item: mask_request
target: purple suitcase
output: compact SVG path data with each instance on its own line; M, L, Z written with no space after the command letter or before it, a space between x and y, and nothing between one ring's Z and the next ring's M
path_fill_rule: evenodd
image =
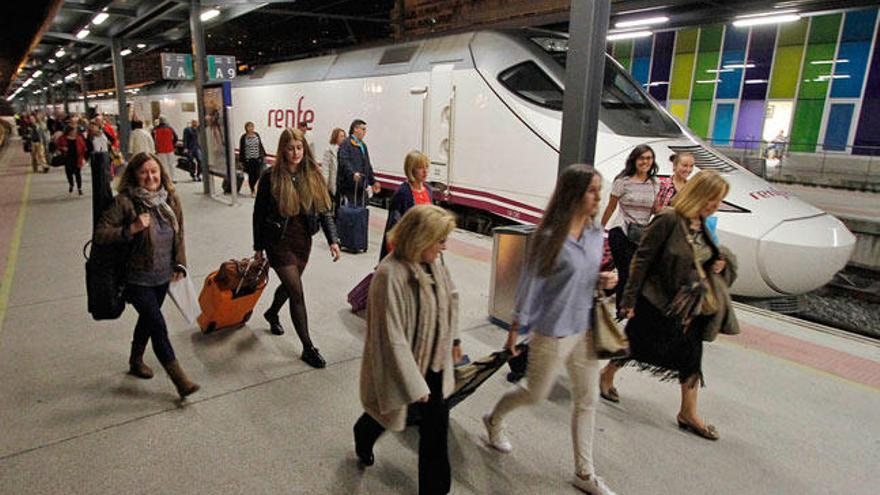
M374 274L371 272L360 281L348 294L347 299L351 307L351 311L356 313L367 308L367 302L370 284Z

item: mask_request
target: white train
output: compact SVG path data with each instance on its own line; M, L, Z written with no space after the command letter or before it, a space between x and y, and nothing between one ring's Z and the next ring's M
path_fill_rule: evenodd
M268 66L233 81L233 128L240 133L246 121L254 121L270 152L282 129L301 120L309 121L316 154L320 158L333 127L346 128L354 117L368 122L368 142L377 178L390 189L403 180L402 159L412 149L424 150L431 159L430 181L441 191L439 198L448 203L481 210L522 223L537 223L555 183L560 138L566 38L546 33L481 31L364 49ZM807 292L825 284L846 264L856 239L839 220L758 178L700 141L658 105L609 57L606 61L596 163L605 180L605 192L635 144L648 143L655 149L662 175L672 173L666 159L674 150L694 151L697 168L718 170L731 183L731 190L719 214L718 235L738 256L740 277L733 288L735 294L754 297L775 297ZM161 112L179 132L195 116L194 97L190 84L162 85L131 97L135 111L146 120Z

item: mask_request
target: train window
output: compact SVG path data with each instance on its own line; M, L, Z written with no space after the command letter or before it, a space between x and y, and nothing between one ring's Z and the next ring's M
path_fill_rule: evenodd
M537 105L554 110L562 110L562 89L534 62L528 61L516 65L505 70L498 76L499 81L508 89L520 97Z
M410 61L417 51L419 46L417 45L412 45L410 46L396 47L385 49L379 62L379 65L406 63Z

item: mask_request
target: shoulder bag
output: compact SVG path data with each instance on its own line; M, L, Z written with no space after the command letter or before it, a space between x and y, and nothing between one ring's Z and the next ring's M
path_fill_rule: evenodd
M713 314L718 311L718 306L714 291L702 265L698 262L692 234L687 234L687 240L693 250L694 263L699 279L680 287L666 311L666 316L676 319L682 323L685 330L695 316Z
M604 296L601 290L597 288L594 298L592 312L592 326L591 331L593 342L593 348L597 359L627 358L630 353L628 339L623 328L616 317L615 303L612 296Z

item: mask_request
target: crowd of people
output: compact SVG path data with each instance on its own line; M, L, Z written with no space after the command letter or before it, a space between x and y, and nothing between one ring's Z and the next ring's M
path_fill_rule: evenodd
M735 323L725 288L735 277L735 257L719 244L711 219L729 189L723 177L703 170L691 177L695 158L686 152L672 156L673 175L660 181L654 151L647 145L636 146L612 183L609 203L600 217L602 176L589 165L572 165L563 172L546 207L517 288L512 323L503 345L510 357L521 353L520 328L529 328L527 381L505 393L483 418L488 445L505 454L514 448L506 433L508 418L525 406L536 406L546 399L562 368L568 372L572 388L573 485L587 494L614 494L597 472L592 451L599 397L616 403L622 399L614 384L615 372L629 364L682 385L678 426L712 441L720 437L718 428L705 422L697 413L697 390L705 381L702 364L703 342ZM419 430L419 494L449 494L452 476L447 446L449 410L445 400L455 388L455 366L463 355L458 326L458 292L442 254L457 221L452 213L436 205L427 178L429 159L415 150L403 159L404 180L392 195L378 262L369 289L359 393L364 412L353 424L355 455L363 468L376 463L373 447L386 430L399 431L406 427L408 412L417 411ZM303 276L311 254L313 235L322 230L334 262L340 258L340 242L333 211L370 190L379 191L365 141L367 123L356 118L348 129L334 128L320 162L303 129L285 129L278 140L274 164L268 167L263 140L249 121L239 141L239 155L254 201L252 220L254 260L266 260L281 281L264 316L273 335L285 334L280 315L285 302L302 349L301 360L316 369L327 366L310 331ZM186 276L184 214L167 155L178 137L162 118L150 134L135 124L130 147L136 151L118 179L115 198L95 221L94 243L128 245L124 296L138 314L129 355L129 374L145 380L155 375L143 358L148 342L182 399L199 390L176 358L161 309L170 283ZM117 138L97 117L86 130L74 119L57 131L52 152L63 156L71 190L82 185L79 170L87 158L104 169ZM631 353L602 367L595 351L594 304L597 291L616 292L619 313L624 319ZM185 148L200 161L196 136L198 121L184 131ZM602 262L607 243L614 264Z

